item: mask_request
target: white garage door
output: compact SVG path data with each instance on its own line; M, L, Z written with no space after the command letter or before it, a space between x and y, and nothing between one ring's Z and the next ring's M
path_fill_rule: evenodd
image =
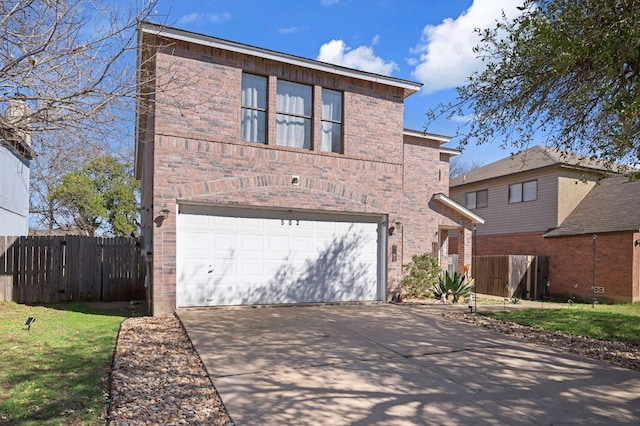
M362 301L380 300L382 285L378 236L379 218L322 215L307 213L217 209L213 210L197 206L180 206L177 229L177 307L262 304Z

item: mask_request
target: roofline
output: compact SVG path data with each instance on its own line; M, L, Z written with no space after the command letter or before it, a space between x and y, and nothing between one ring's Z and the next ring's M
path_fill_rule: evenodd
M434 198L463 216L471 220L472 223L477 224L484 224L485 220L468 209L454 201L445 195L441 193L434 194Z
M432 140L440 142L440 144L444 144L451 141L451 137L443 135L429 133L422 131L404 128L403 131L403 135L421 138L424 139Z
M404 98L420 90L423 84L411 81L376 74L327 63L244 44L165 26L142 21L139 25L140 32L170 38L209 47L221 49L289 64L311 69L363 80L392 86L404 89Z
M640 232L640 229L635 228L631 229L608 230L604 231L569 231L566 233L562 233L554 234L553 232L561 227L558 227L544 233L542 238L555 238L575 236L592 235L608 234L617 233L635 233Z
M533 172L538 172L545 169L549 169L553 168L574 170L597 175L620 175L620 172L610 170L600 169L577 165L573 165L569 163L556 163L530 169L522 170L516 172L503 174L500 175L472 181L466 181L456 184L450 185L451 188L461 187L465 185L470 185L505 178L507 177L520 175ZM490 166L491 164L487 165L482 167Z
M461 154L461 151L453 148L449 148L443 147L445 148L440 148L440 153L442 154L446 154L452 156L456 156Z

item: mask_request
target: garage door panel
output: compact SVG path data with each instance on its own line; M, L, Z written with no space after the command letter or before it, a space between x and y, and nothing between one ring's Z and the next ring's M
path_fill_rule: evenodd
M330 302L377 300L379 296L377 223L319 220L288 220L254 217L236 217L181 213L178 222L178 267L177 298L178 306L234 305L251 304ZM210 266L213 271L204 278L199 276ZM207 225L204 230L202 217L207 217Z
M267 255L274 253L280 253L288 251L289 247L289 240L288 236L282 235L272 235L268 237L270 238L265 239L265 251Z
M264 249L264 244L265 236L263 235L242 234L238 236L239 249L242 254L250 255L254 254L261 255Z

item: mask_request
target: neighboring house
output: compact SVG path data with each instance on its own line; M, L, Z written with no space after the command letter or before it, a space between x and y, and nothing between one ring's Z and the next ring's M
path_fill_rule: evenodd
M182 307L205 306L389 300L399 289L403 266L416 254L435 252L446 266L447 230L456 229L463 237L458 247L460 266L471 261L471 227L483 219L448 198L449 158L458 152L441 146L449 138L402 129L404 98L418 91L421 84L351 69L175 29L144 23L139 26L140 101L137 108L136 175L142 182L142 215L144 246L150 267L147 282L154 315Z
M484 218L486 223L477 227L476 251L478 255L526 255L549 256L548 279L550 296L573 297L591 301L594 296L600 301L623 302L640 301L640 246L633 244L640 239L640 185L614 173L603 164L585 157L541 146L540 145L451 179L450 197Z
M9 236L27 236L29 228L29 195L30 163L33 158L33 153L30 143L30 136L26 133L0 129L0 235ZM17 116L25 105L24 101L17 99L12 99L9 106L9 118Z

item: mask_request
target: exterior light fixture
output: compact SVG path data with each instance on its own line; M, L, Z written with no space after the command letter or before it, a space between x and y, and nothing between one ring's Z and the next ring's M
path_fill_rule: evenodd
M161 216L164 219L162 220L166 220L169 216L170 211L166 207L160 210Z

